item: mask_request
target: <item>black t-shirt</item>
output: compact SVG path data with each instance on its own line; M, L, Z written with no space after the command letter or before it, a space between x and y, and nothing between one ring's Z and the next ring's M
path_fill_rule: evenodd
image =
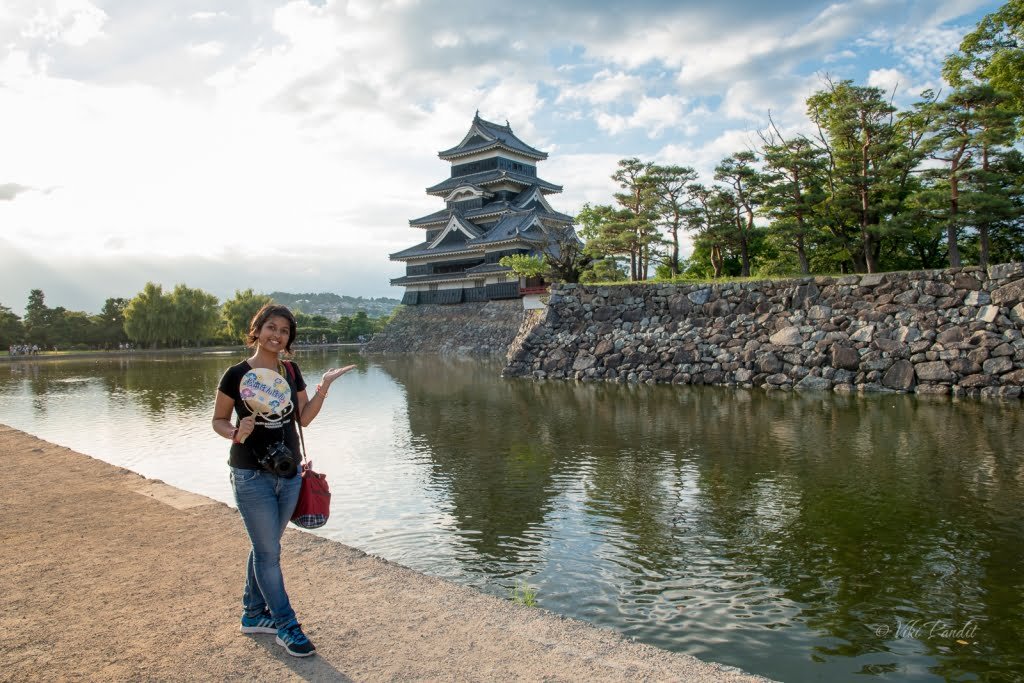
M301 459L298 434L294 420L298 418L298 392L307 388L297 364L289 361L283 361L290 364L294 371L294 381L285 368L278 369L290 386L293 412L276 425L268 426L257 419L255 428L243 443L232 443L228 465L244 469L261 469L258 458L268 444L284 439L298 463ZM244 374L253 369L247 360L229 367L220 380L218 389L234 401L237 427L239 420L252 414L240 397L240 384Z

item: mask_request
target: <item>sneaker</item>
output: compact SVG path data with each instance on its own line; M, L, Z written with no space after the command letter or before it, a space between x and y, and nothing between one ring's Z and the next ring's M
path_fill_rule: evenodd
M253 617L242 615L240 631L247 634L260 633L277 634L277 629L274 620L269 611L265 610L260 614Z
M298 657L305 657L315 654L315 648L303 632L299 623L295 623L277 630L276 642L285 648L290 655Z

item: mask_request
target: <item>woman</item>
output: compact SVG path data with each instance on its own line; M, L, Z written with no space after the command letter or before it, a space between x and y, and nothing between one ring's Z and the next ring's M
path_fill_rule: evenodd
M277 642L292 656L303 657L315 654L315 648L303 632L286 593L280 563L281 538L297 502L301 481L301 476L281 476L259 464L268 446L283 441L296 459L300 459L299 438L293 417L304 427L309 425L320 411L330 386L337 378L357 367L353 365L325 372L312 398L307 399L306 385L296 363L291 363L292 373L279 360L282 353L289 354L296 335L296 322L291 312L284 306L267 304L252 318L246 344L255 351L250 358L229 368L220 380L212 423L215 433L232 440L229 462L231 481L235 499L252 545L247 564L241 627L242 633L275 633ZM277 424L259 424L240 398L240 383L246 372L257 368L266 368L280 373L290 385L294 412ZM233 424L232 409L239 420Z

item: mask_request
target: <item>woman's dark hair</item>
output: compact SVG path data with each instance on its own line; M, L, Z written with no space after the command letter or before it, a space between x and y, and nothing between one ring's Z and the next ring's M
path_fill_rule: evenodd
M289 323L289 338L284 350L291 354L291 346L296 336L296 329L297 325L295 317L288 308L282 305L271 303L267 303L255 314L251 321L249 331L246 338L246 344L250 347L256 347L260 331L269 318L277 316L287 319Z

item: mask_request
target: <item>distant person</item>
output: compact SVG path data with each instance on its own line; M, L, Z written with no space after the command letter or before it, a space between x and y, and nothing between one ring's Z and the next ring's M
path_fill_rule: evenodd
M284 444L297 464L300 459L299 437L293 417L297 417L304 427L309 425L320 411L332 382L356 366L327 369L312 398L307 399L306 385L297 364L291 363L295 377L283 366L281 355L289 355L296 336L296 321L289 309L281 305L267 304L252 318L246 344L255 351L251 357L227 369L219 383L212 423L215 433L232 440L228 464L234 497L252 546L248 557L240 628L243 633L275 633L277 642L292 656L305 657L315 653L315 648L303 632L286 592L280 563L281 539L298 499L301 477L294 474L287 478L266 467L268 447ZM255 368L266 368L279 373L289 384L294 412L275 425L258 423L240 397L240 383L246 373Z

